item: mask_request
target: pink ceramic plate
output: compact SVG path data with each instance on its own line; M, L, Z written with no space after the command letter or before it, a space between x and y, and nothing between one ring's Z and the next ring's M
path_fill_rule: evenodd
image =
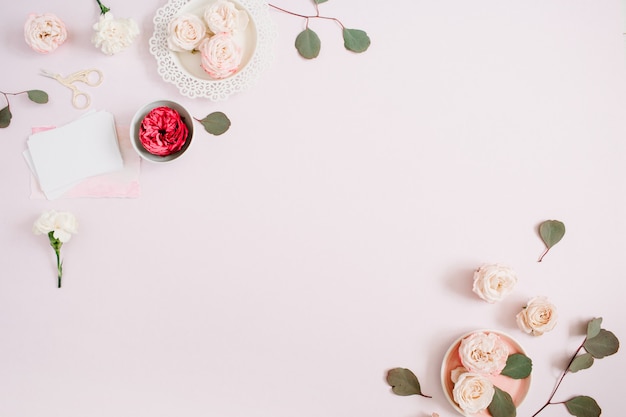
M505 343L509 349L509 354L519 353L526 354L522 347L513 339L509 336L499 331L487 330L475 330L460 337L453 343L444 356L441 373L442 384L444 392L448 400L454 408L462 415L467 415L454 401L452 392L454 385L450 377L451 371L458 367L462 366L458 351L461 341L466 337L474 333L482 332L497 334ZM529 389L531 380L531 376L524 379L514 379L501 375L497 375L489 378L497 387L510 394L516 407L520 405L524 399ZM475 416L490 416L489 411L485 410L482 412L473 415Z

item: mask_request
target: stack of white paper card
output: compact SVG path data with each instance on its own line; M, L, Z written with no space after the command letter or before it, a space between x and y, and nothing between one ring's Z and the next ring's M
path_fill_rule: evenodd
M64 126L30 135L27 142L28 148L24 155L33 173L38 180L42 191L48 199L56 199L69 189L78 183L90 177L123 169L123 161L119 147L113 114L105 111L89 112L77 120Z

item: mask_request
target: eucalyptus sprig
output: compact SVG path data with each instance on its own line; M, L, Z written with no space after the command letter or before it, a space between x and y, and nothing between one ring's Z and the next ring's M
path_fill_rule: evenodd
M310 59L316 58L319 54L321 47L321 41L316 32L309 28L309 21L312 19L323 19L335 21L341 27L344 43L344 47L348 50L357 53L365 52L371 44L371 40L365 31L358 29L353 29L345 27L339 19L320 15L319 4L326 2L328 0L313 0L316 11L316 15L304 15L289 11L272 4L267 5L279 11L305 19L305 29L297 35L295 42L295 46L298 52L303 58Z
M547 247L538 260L538 263L542 261L544 257L552 247L562 239L565 233L565 226L563 222L556 220L546 220L539 225L539 234L545 245Z
M28 90L15 93L11 93L0 91L0 92L4 97L7 103L7 104L4 108L0 109L0 128L5 128L9 126L12 118L12 114L10 109L10 105L8 95L14 95L27 94L28 98L32 101L39 104L43 104L48 102L48 94L41 90Z
M231 126L231 122L227 116L222 112L213 112L202 119L194 118L197 121L202 124L205 130L209 133L217 136L222 134L226 132Z
M571 398L569 400L558 402L553 402L553 399L564 378L567 373L574 373L591 367L596 359L600 359L615 354L619 348L619 341L613 333L605 329L601 328L602 318L594 318L588 322L586 336L583 342L578 348L572 357L567 367L562 373L549 398L545 404L536 412L531 417L535 417L549 405L560 404L564 404L571 415L578 417L598 417L601 413L601 409L598 404L592 397L579 395Z
M418 395L427 398L433 398L422 393L420 384L415 374L410 370L406 368L394 368L388 371L386 378L387 383L392 387L392 391L397 395L403 396Z

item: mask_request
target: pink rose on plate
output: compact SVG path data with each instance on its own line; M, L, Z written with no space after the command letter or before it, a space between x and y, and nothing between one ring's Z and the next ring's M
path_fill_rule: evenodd
M26 43L37 52L45 54L53 51L66 41L67 37L67 31L64 23L55 15L51 13L46 13L42 14L30 14L24 26L24 35Z
M181 150L187 139L188 135L188 129L181 117L179 113L175 110L165 106L161 106L153 109L146 115L142 121L139 132L140 141L145 149L152 154L160 156L166 156Z
M477 373L483 375L499 375L506 365L509 353L508 347L500 337L494 333L476 332L462 339L459 348L459 355L463 366L470 372Z
M215 79L223 79L237 72L242 60L242 51L240 46L236 43L231 34L222 32L204 40L199 46L199 50L201 54L201 65L205 72Z

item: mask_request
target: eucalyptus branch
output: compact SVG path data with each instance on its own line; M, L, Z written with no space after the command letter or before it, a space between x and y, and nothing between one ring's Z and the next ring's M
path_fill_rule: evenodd
M348 50L357 53L365 52L369 47L371 42L366 32L362 30L348 28L338 19L334 17L322 16L319 9L319 4L328 0L313 0L316 13L311 15L302 14L290 11L272 4L267 4L271 8L290 15L305 19L305 29L296 37L295 46L298 52L303 58L310 59L316 58L319 54L321 47L321 42L317 33L310 29L309 24L312 19L318 19L331 20L335 22L340 26L344 43L344 47Z
M557 382L547 402L536 412L530 417L535 417L549 405L562 404L567 408L568 412L576 417L599 417L602 411L600 407L594 399L588 396L581 395L575 396L565 401L557 402L552 401L564 378L568 372L574 373L591 367L596 359L600 359L616 353L619 348L619 341L613 333L600 327L603 318L594 318L588 322L586 336L582 343L575 352Z
M46 92L39 90L27 90L23 91L14 93L0 91L0 92L4 97L7 104L4 108L0 108L0 128L5 128L9 126L12 118L12 114L10 108L9 95L13 96L23 94L27 94L30 100L36 103L42 104L48 102L48 96Z

